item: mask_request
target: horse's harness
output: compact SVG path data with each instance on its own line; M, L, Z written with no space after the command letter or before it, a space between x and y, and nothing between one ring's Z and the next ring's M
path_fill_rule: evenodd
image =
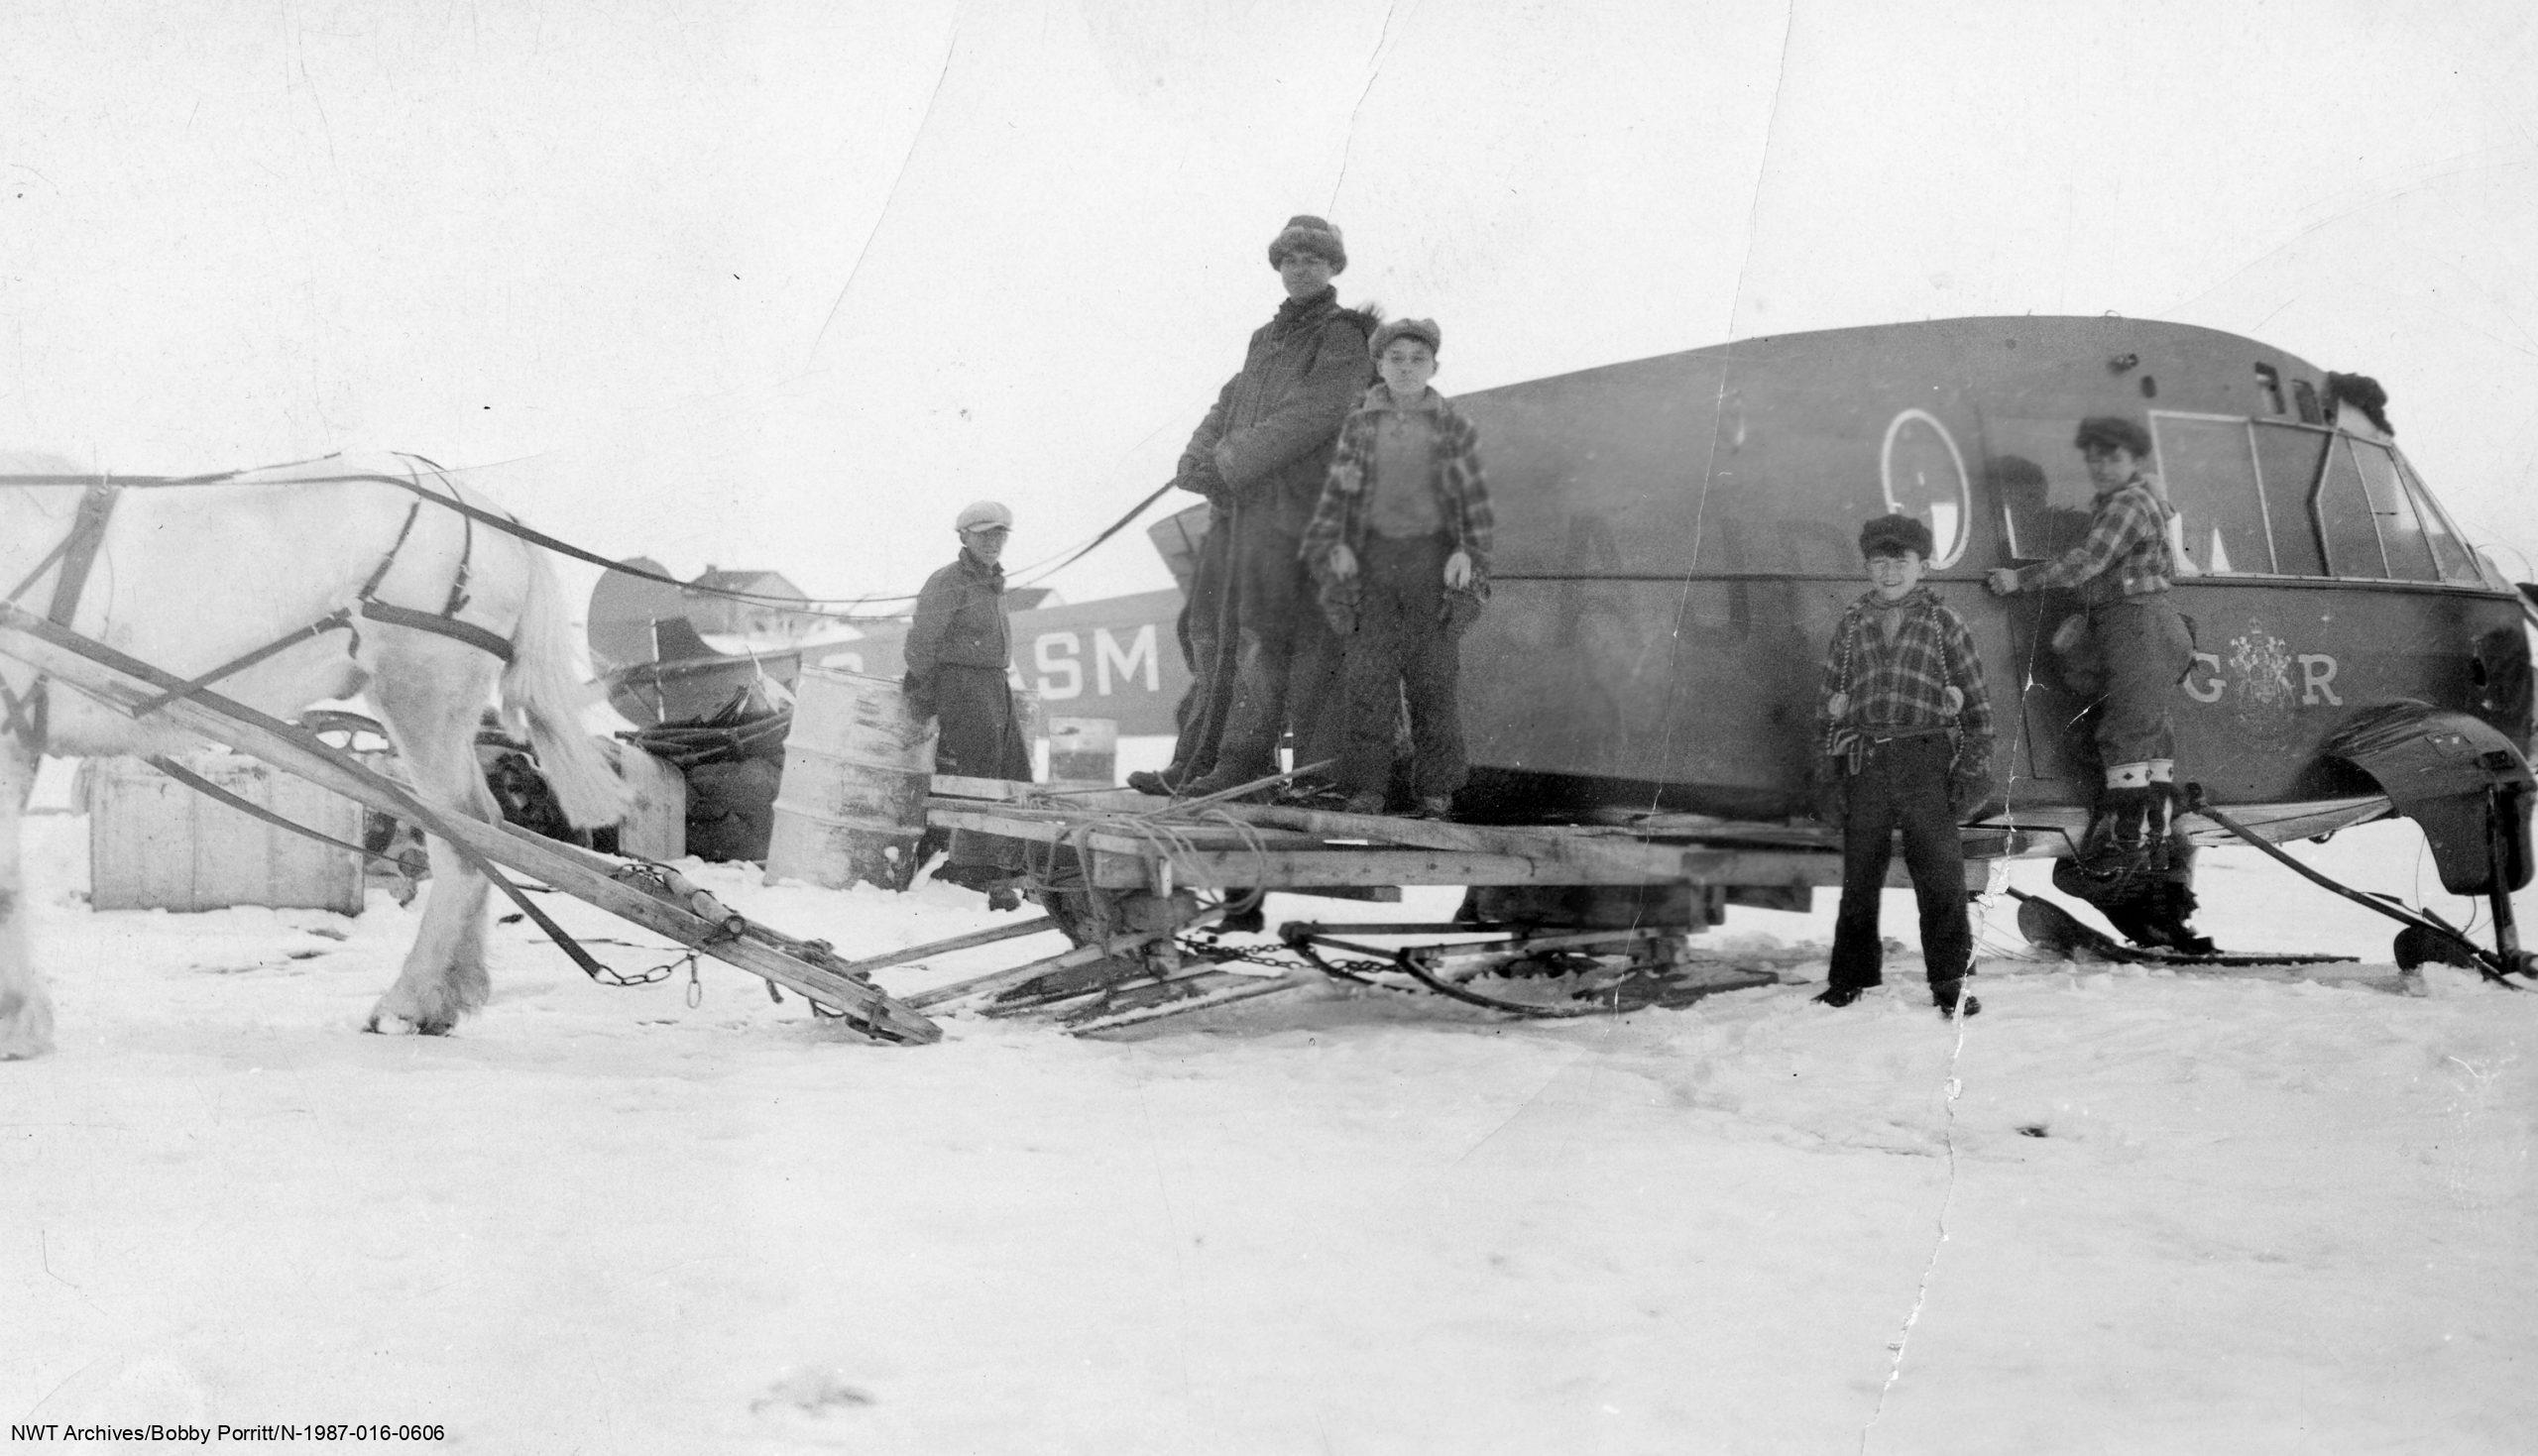
M352 651L360 645L356 617L437 633L476 647L509 664L515 655L511 641L486 628L457 618L469 600L474 531L473 514L461 508L462 550L448 594L438 614L403 607L379 600L375 594L398 560L429 496L416 481L413 500L394 541L348 605L279 638L134 706L133 717L141 718L305 641L339 629L353 632ZM85 489L69 531L1 601L14 605L48 572L58 565L47 620L67 631L103 541L114 506L126 487L103 480ZM41 752L46 739L49 715L48 679L41 674L23 694L0 682L0 733Z

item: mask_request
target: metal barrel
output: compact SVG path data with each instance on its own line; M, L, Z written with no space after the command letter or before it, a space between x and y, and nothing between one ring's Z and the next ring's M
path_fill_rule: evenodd
M806 664L794 686L796 699L766 860L766 880L793 878L834 889L862 882L903 891L913 876L935 753L934 734L923 733L909 718L898 681Z

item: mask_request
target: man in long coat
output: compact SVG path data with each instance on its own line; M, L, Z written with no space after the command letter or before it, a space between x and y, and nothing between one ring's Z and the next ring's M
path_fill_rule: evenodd
M938 773L1030 782L1033 770L1009 687L1010 633L999 561L1014 518L1002 504L981 501L965 508L955 520L963 550L954 562L933 573L920 592L904 646L903 690L911 718L940 720L935 766ZM1010 884L1022 870L1018 840L956 831L949 855L935 878L987 892L993 908L1011 908L1017 901Z
M1194 654L1194 685L1184 709L1173 768L1161 780L1138 785L1202 796L1274 773L1279 739L1295 725L1299 765L1338 755L1338 717L1327 709L1337 678L1338 646L1322 616L1298 546L1318 501L1338 428L1373 377L1366 344L1374 322L1366 313L1339 307L1330 280L1347 266L1339 230L1320 217L1292 217L1267 249L1288 298L1250 338L1243 369L1227 382L1182 455L1175 482L1214 504L1184 631Z

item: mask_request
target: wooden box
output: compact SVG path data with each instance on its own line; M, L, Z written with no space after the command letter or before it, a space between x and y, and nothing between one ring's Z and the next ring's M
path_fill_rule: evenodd
M92 908L201 911L240 905L322 909L357 915L363 909L363 857L273 827L194 791L136 758L91 760L87 791ZM351 844L362 842L362 807L250 757L214 750L184 757L183 765L222 788L297 824Z

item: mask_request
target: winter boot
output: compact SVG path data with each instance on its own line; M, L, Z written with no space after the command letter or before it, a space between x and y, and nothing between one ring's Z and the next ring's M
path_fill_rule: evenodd
M1961 1016L1969 1017L1981 1013L1981 1004L1978 998L1963 994L1963 978L1951 978L1931 982L1933 1005L1946 1017L1953 1018Z
M1810 999L1814 1003L1837 1008L1848 1007L1860 998L1868 987L1860 986L1830 986Z
M2082 837L2078 857L2093 876L2105 878L2135 874L2148 867L2155 842L2151 837L2152 822L2162 819L2163 791L2151 786L2148 761L2115 765L2106 770L2105 783L2091 821Z

